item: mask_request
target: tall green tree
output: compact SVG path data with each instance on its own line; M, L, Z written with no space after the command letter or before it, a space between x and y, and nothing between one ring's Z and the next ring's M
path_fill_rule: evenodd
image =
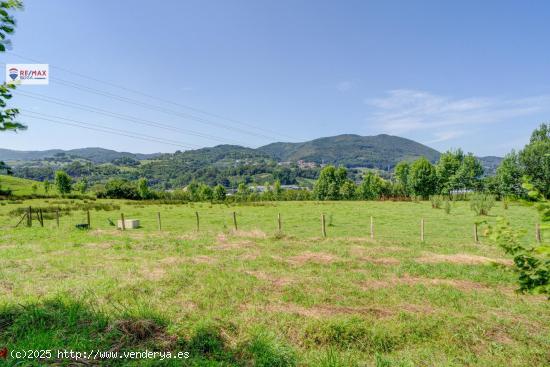
M0 162L0 173L6 172L4 173L8 175L14 174L13 173L11 169L5 162L1 161Z
M409 176L409 180L408 184L413 194L425 198L425 199L438 192L438 179L435 167L425 158L423 157L418 159L412 164Z
M0 85L0 131L14 131L26 129L26 126L16 120L19 110L16 108L7 108L8 102L12 97L11 91L16 87L12 84L3 83L5 84ZM0 52L5 52L7 48L11 45L10 41L7 37L15 32L16 20L11 13L12 11L22 9L23 5L22 1L15 0L0 1Z
M88 181L85 179L87 178L82 178L74 185L74 189L80 193L83 194L88 190Z
M46 194L48 194L50 190L51 186L51 185L50 181L46 179L43 183L44 190Z
M496 171L495 177L496 185L496 189L499 195L506 197L506 196L521 197L525 197L526 192L522 185L522 178L524 173L519 160L519 155L513 150L505 156Z
M464 156L460 166L454 176L452 181L457 189L475 190L479 190L481 187L481 178L483 174L483 168L480 162L472 153L468 153L468 154Z
M219 202L224 201L225 201L226 197L226 191L224 187L218 184L218 185L215 186L213 192L213 196L214 200Z
M72 178L64 171L58 170L60 171L56 171L55 176L55 184L57 189L60 194L66 194L71 192L72 188Z
M384 180L376 174L370 171L366 172L360 185L358 190L359 192L359 197L364 200L376 200L380 198L383 192L384 188Z
M394 174L397 182L402 186L406 193L407 191L408 193L408 178L410 171L410 163L406 161L400 161L396 166L394 170Z
M205 184L201 184L199 190L200 201L212 201L213 199L213 191L211 187Z
M344 200L352 200L356 198L357 188L357 187L353 181L348 179L344 181L340 188L340 197Z
M140 178L137 183L137 192L141 199L148 199L151 197L151 193L149 189L148 182L146 178Z
M336 168L332 165L328 165L321 170L319 177L314 186L314 196L319 200L338 200L342 198L342 186L348 181L347 174L347 169L344 167L340 167Z
M440 158L436 165L436 169L438 184L443 194L447 194L451 191L459 188L456 175L460 168L464 159L464 155L463 150L459 149L455 151L450 150L441 154Z
M546 198L550 198L550 124L541 124L539 128L533 131L530 141L519 154L519 159L525 173L529 178L531 184Z
M283 191L281 186L281 182L279 180L275 180L273 187L273 193L275 200L279 200L281 198Z

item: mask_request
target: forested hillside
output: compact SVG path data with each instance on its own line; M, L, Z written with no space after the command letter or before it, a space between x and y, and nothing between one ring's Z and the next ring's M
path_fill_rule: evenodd
M282 161L296 161L301 160L329 164L342 165L348 167L364 167L386 169L394 166L401 160L413 160L422 156L433 162L437 160L440 152L409 139L383 134L375 136L363 136L347 134L337 136L321 138L301 143L274 143L258 148L258 150L265 152Z
M441 154L433 149L408 139L389 135L365 136L347 134L317 139L301 143L273 143L256 149L233 145L220 145L215 147L161 154L141 154L122 152L99 148L88 148L68 150L28 151L17 151L0 149L0 161L5 161L11 168L15 176L41 181L53 179L55 171L61 169L76 179L85 178L90 186L114 178L120 178L134 181L141 177L146 178L151 186L157 189L171 189L183 187L194 181L236 189L239 183L256 184L273 183L276 179L284 185L295 184L312 187L312 181L317 178L322 165L331 164L349 168L349 177L355 181L360 181L363 169L375 169L382 177L388 177L397 163L401 161L412 161L420 157L425 157L432 162L436 162ZM497 157L485 157L479 159L487 175L493 174L501 159Z

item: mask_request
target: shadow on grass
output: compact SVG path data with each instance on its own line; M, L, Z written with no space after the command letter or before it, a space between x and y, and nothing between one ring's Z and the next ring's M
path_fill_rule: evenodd
M250 339L232 347L223 335L221 327L211 324L198 325L188 338L172 334L167 331L167 321L152 312L122 313L115 316L96 310L91 306L81 302L57 298L52 300L27 305L7 306L0 306L0 349L5 346L8 350L8 358L4 360L0 358L0 366L42 366L46 365L65 366L236 366L294 366L296 362L295 352L266 334L253 335ZM87 356L83 358L59 355L58 350L85 352L89 353L94 350L116 353L124 357L113 359ZM132 359L122 353L134 352L142 352L146 350L152 352L164 352L165 359L158 355L154 358L140 359ZM32 358L17 358L10 353L30 350L37 351L51 350L51 357L43 353ZM169 359L165 356L168 351L174 355L179 352L188 353L188 358Z

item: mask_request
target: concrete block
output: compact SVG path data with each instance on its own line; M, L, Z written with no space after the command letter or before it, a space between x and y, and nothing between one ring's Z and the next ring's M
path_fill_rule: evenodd
M125 219L124 223L125 225L125 229L134 229L139 228L140 224L139 220L131 219ZM122 220L118 220L117 227L117 228L122 229Z

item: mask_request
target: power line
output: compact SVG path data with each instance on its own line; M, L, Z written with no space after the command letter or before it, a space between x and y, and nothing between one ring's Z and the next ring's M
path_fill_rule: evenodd
M189 145L181 143L177 141L168 139L154 137L152 136L131 132L124 130L111 128L87 122L70 119L58 116L50 115L32 111L23 111L21 115L41 120L48 121L59 124L70 126L78 127L101 132L138 139L146 141L160 143L180 147L187 149L192 149L193 147ZM57 121L53 119L63 120L68 122ZM37 117L32 115L39 115Z
M253 125L236 119L225 117L224 116L206 111L206 110L183 104L166 99L130 88L114 83L106 81L61 67L49 64L51 67L80 77L133 93L146 97L193 111L212 117L232 122L246 127L251 128L268 133L276 135L293 140L297 140L296 139L287 135L274 131L270 129L262 128ZM35 62L39 62L38 60L21 55L9 50L10 54L20 58Z
M203 133L187 129L182 129L171 125L127 115L121 114L107 110L95 107L45 95L26 91L18 91L18 95L54 104L76 109L84 111L91 112L131 122L137 124L149 126L180 133L192 135L224 143L230 141L237 144L241 144L243 143L229 139L224 139L216 136Z
M271 141L276 138L265 135L249 131L220 123L215 122L196 116L155 105L147 103L108 92L103 91L76 83L57 78L50 78L53 82L89 93L95 94L115 99L127 103L141 107L186 119L198 122L203 124L210 125L225 129L234 132L236 131L245 134L266 139Z

